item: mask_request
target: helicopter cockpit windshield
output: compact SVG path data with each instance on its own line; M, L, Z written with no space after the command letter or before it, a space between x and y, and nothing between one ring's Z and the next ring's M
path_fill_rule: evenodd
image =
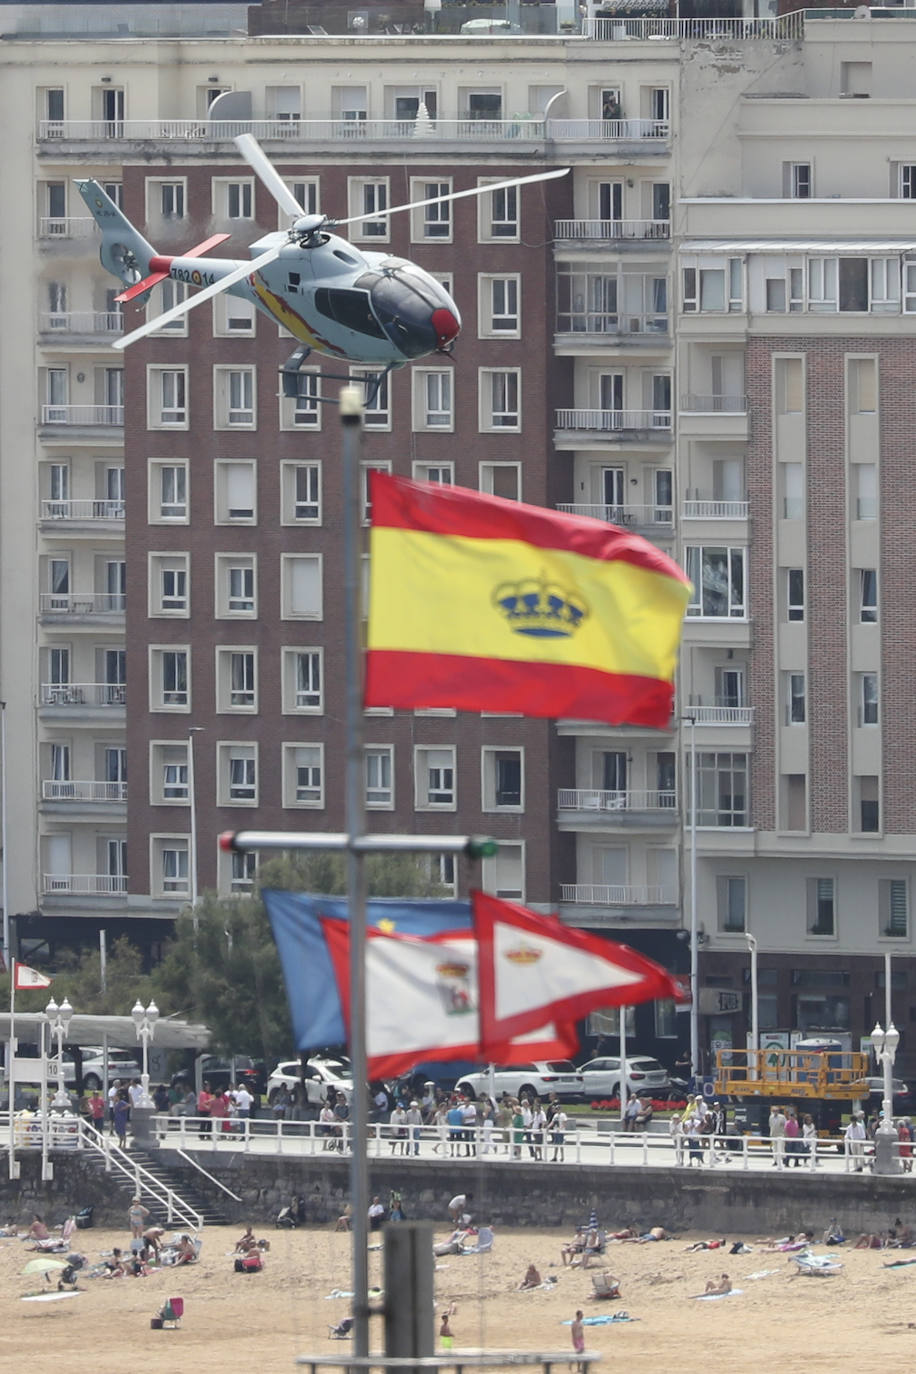
M425 273L398 259L389 259L383 265L383 272L366 272L357 279L357 285L368 287L374 312L388 337L406 358L421 357L442 347L443 340L435 322L443 310L448 313L449 329L448 342L458 333L459 323L455 320L451 299L441 286Z
M373 312L369 293L363 289L351 289L319 287L315 293L315 305L320 313L338 323L359 333L385 339L386 335Z

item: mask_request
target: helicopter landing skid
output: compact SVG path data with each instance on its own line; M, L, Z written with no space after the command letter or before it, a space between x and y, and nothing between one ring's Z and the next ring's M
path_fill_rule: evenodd
M367 408L373 404L385 379L394 368L403 365L399 363L390 363L379 373L368 373L355 377L348 374L338 374L323 372L313 373L319 384L323 380L338 380L352 384L363 383L365 390L364 404ZM299 397L298 382L299 370L311 350L303 345L289 357L280 369L284 397L295 399ZM317 403L339 404L338 398L321 395L320 391L306 398Z

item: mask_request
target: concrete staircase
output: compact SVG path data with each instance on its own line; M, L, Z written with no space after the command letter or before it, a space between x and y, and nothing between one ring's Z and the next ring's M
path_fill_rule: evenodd
M136 1148L124 1152L111 1147L111 1155L128 1168L138 1167L159 1184L162 1194L170 1190L186 1211L197 1213L205 1226L224 1226L230 1224L230 1219L187 1179L185 1173L164 1164L156 1153ZM142 1172L138 1188L135 1176L114 1166L105 1176L109 1187L124 1197L126 1210L134 1196L140 1195L150 1214L150 1223L176 1230L184 1224L181 1218L170 1217L165 1202L151 1193ZM105 1156L103 1152L94 1149L86 1151L86 1159L96 1172L105 1173Z

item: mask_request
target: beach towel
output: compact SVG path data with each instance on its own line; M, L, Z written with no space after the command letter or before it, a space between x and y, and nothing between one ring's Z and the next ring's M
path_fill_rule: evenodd
M595 1326L640 1320L631 1316L625 1311L620 1311L613 1314L604 1314L584 1317L581 1322L585 1326ZM572 1319L565 1319L561 1324L568 1326L572 1325Z
M765 1270L756 1271L746 1276L747 1280L758 1280L775 1275L781 1272L780 1270L770 1269L763 1269Z
M734 1297L742 1295L742 1290L733 1289L726 1293L709 1293L690 1295L690 1297L696 1300L715 1300Z

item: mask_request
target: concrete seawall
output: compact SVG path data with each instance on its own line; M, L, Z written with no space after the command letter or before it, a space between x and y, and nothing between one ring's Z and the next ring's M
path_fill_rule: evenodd
M563 1165L521 1161L511 1168L478 1160L418 1161L394 1159L370 1163L370 1190L386 1201L390 1188L400 1190L409 1219L427 1219L447 1228L447 1200L457 1192L472 1192L475 1219L496 1226L576 1227L595 1208L604 1226L661 1224L676 1232L701 1231L709 1234L763 1235L810 1229L819 1237L832 1217L837 1217L848 1234L892 1225L895 1217L916 1221L916 1177L888 1178L791 1172L697 1171ZM210 1172L243 1200L237 1204L172 1151L161 1150L159 1160L181 1178L209 1197L230 1220L270 1226L281 1208L296 1194L305 1198L308 1223L327 1224L340 1215L350 1195L347 1159L272 1159L225 1152L206 1162ZM55 1156L53 1182L41 1183L38 1155L22 1154L20 1181L0 1183L1 1214L22 1219L36 1209L53 1223L86 1205L94 1205L97 1225L123 1225L132 1188L116 1172L106 1175L81 1154Z

